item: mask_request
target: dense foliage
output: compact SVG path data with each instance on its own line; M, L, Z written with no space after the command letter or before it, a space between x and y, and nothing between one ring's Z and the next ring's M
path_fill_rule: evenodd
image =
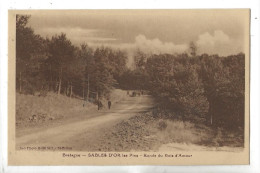
M156 55L150 55L142 66L143 75L138 77L143 79L140 84L133 84L138 87L134 88L139 90L139 86L145 85L144 88L149 90L152 95L161 103L161 107L174 111L176 115L180 115L183 117L204 119L210 124L217 127L224 127L231 130L244 127L244 120L245 76L245 55L242 53L225 57L220 57L217 55L209 55L205 54L197 56L194 52L192 55L183 54L177 55L164 54ZM141 69L137 68L134 71L125 73L134 79L133 74L138 73ZM133 87L128 82L128 87Z
M45 92L52 91L72 97L72 96L90 99L104 97L108 98L112 88L116 86L116 79L120 77L126 69L126 62L127 58L125 52L118 50L112 50L111 48L99 47L94 49L85 44L81 45L80 47L74 46L64 33L57 35L45 39L40 36L35 34L31 27L26 27L30 16L17 15L16 22L16 67L17 76L16 85L18 91L27 94L33 94L37 92Z
M203 119L213 126L222 127L229 129L244 128L245 68L245 55L242 53L225 57L220 57L217 55L196 55L197 47L192 41L190 47L191 51L190 54L161 54L157 55L153 54L146 54L139 50L136 51L134 57L134 69L127 69L126 65L127 61L127 56L125 52L105 47L99 47L95 49L84 44L79 47L73 45L64 33L45 39L40 36L35 34L31 28L26 26L30 16L25 16L17 15L16 28L16 83L17 91L28 94L33 94L37 91L53 91L64 95L85 98L88 100L103 98L109 98L109 94L112 88L116 86L123 89L138 90L147 90L154 96L164 109L170 109L177 114L186 117L197 117Z

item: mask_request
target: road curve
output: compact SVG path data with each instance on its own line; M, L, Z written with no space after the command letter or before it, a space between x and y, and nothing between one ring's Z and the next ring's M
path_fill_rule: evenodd
M42 130L32 133L16 137L16 147L18 150L24 147L65 147L72 148L72 150L83 150L87 151L88 147L87 145L91 144L96 145L95 142L98 137L106 131L107 131L112 127L123 120L128 119L133 116L140 112L146 111L153 106L153 102L151 96L142 96L138 97L129 97L125 100L113 105L111 110L107 110L96 112L92 112L93 115L92 118L84 119L80 118L76 121L66 124L55 127L47 128L49 129L43 128Z

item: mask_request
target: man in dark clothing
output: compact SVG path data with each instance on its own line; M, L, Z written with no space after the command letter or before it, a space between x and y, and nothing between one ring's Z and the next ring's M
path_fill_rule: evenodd
M108 106L109 110L111 106L111 101L109 99L108 101Z
M98 101L98 109L99 111L102 107L102 102L100 101Z

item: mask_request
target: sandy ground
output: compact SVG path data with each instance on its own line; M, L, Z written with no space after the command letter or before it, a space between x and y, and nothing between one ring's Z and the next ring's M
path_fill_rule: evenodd
M87 113L92 115L89 115L84 118L84 116L79 116L75 115L74 118L61 120L57 121L51 125L42 125L34 127L29 127L22 129L17 129L16 136L16 146L18 150L22 147L46 147L50 146L55 147L68 147L73 149L71 150L84 150L86 151L90 149L92 145L96 146L101 144L96 142L106 132L113 128L112 127L121 122L130 118L138 113L148 111L153 104L150 96L142 96L140 97L128 97L112 106L112 110L90 111Z

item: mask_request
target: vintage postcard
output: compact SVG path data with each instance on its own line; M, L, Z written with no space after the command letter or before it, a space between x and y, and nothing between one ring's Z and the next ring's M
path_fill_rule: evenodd
M8 143L8 165L14 165L242 165L249 165L249 47L250 9L209 9L207 10L9 10L9 74Z

